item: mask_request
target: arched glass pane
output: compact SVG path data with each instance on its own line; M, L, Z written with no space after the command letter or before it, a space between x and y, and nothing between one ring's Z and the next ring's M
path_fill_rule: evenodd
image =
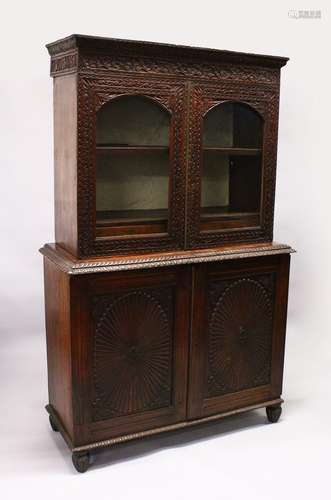
M244 148L260 148L262 143L262 121L260 115L247 105L239 103L225 102L211 109L205 116L203 126L203 147Z
M165 232L168 215L169 155L169 139L170 115L165 109L152 100L139 96L123 96L107 103L97 112L96 131L97 152L96 171L96 196L97 226L114 228L108 235L125 234L132 234L146 232ZM147 228L146 223L152 227Z
M201 191L201 215L203 220L210 220L220 218L228 221L224 227L235 227L235 223L229 222L238 216L250 216L254 224L258 222L256 216L260 211L263 126L263 121L258 113L245 104L233 102L225 102L211 109L205 116L203 122L203 153Z
M110 101L101 108L97 114L97 145L130 146L168 146L169 142L169 113L154 101L150 99L139 96L123 96Z

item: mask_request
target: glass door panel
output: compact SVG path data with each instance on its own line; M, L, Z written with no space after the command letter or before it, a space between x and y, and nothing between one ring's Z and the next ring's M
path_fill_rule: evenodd
M96 138L96 236L112 236L136 234L167 233L169 188L169 138L170 116L166 110L153 100L140 96L122 96L106 103L97 113Z
M221 229L242 226L257 226L259 221L261 189L262 137L263 122L259 115L249 106L240 103L226 102L214 107L205 115L203 123L203 144L201 190L201 222L202 230Z

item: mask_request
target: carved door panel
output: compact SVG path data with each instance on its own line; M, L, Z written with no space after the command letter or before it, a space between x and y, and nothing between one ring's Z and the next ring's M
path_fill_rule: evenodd
M97 441L107 438L166 425L185 419L186 411L187 366L189 311L190 270L188 266L183 269L179 267L172 270L129 272L88 278L84 285L78 280L77 290L83 286L87 293L81 294L82 306L80 312L82 325L86 320L88 327L86 331L81 333L81 351L88 359L88 372L84 382L84 373L80 379L79 391L84 401L79 416L83 425L82 440Z
M78 221L79 255L84 256L115 254L131 254L133 247L137 253L184 248L185 179L185 152L186 86L182 83L165 82L151 78L122 78L118 76L100 79L83 77L79 81L79 105L78 178L79 214Z
M198 265L195 270L194 302L188 413L190 418L202 417L273 399L281 395L287 296L288 270L289 260L287 256L280 256L217 264Z
M192 84L190 96L189 132L188 151L188 183L189 188L187 203L187 248L196 248L218 246L226 243L272 241L274 196L276 165L278 110L278 89L261 86L254 82L242 84L220 82L215 85Z

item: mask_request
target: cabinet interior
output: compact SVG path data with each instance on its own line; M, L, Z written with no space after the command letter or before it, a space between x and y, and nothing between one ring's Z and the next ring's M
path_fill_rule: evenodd
M96 216L97 234L102 235L107 228L111 228L109 235L140 233L146 231L150 233L167 231L169 196L169 138L170 116L167 110L152 100L141 96L121 96L105 104L97 113L96 126Z
M243 220L245 224L253 224L258 225L259 221L261 190L262 148L262 119L255 110L244 104L236 102L224 102L215 106L207 112L203 118L202 151L201 196L201 230L210 229L214 227L225 228L233 221Z
M171 158L170 151L171 115L165 108L155 101L140 95L125 95L110 100L97 112L96 121L96 236L116 236L137 234L166 233L168 226L169 201L171 194ZM258 113L246 104L235 102L223 102L210 109L202 119L202 159L200 217L201 230L219 229L244 225L253 226L259 224L261 189L262 155L262 120Z

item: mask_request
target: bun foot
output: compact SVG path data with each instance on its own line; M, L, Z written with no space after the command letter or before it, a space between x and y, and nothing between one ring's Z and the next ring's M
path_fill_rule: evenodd
M49 419L50 425L53 431L58 432L59 432L59 430L52 416L53 415L49 415Z
M269 422L274 423L278 422L279 419L281 415L282 411L281 405L280 404L278 405L266 407L266 412Z
M82 473L86 472L90 464L90 457L89 452L74 452L72 455L72 461L75 468L78 472Z

